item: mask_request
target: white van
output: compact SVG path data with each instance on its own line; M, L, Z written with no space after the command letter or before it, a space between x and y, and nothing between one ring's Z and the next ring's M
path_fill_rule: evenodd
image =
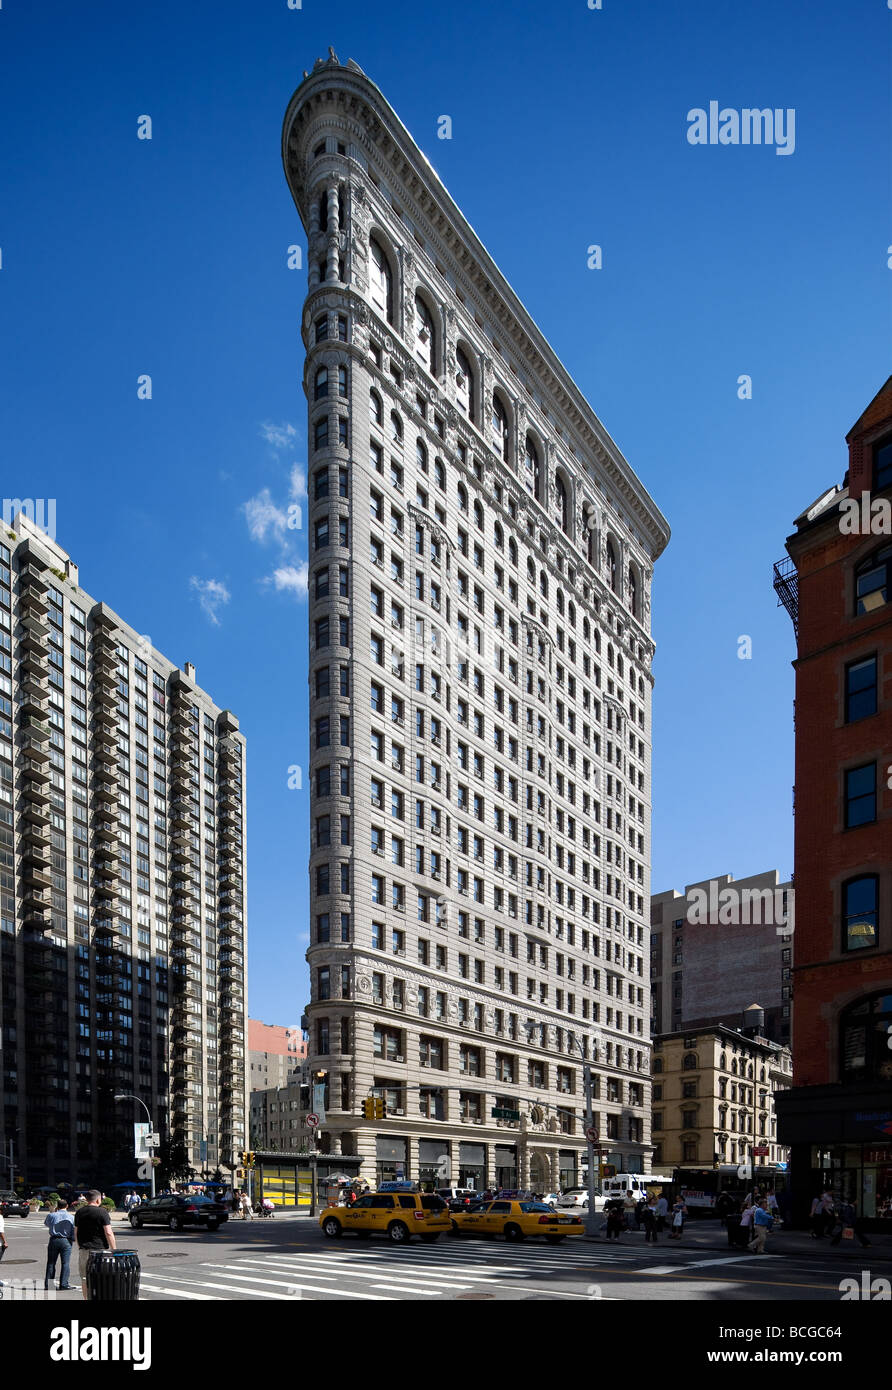
M659 1174L619 1173L612 1177L601 1179L601 1187L605 1201L617 1198L625 1199L630 1196L637 1202L642 1199L646 1200L652 1195L660 1196L661 1192L668 1197L672 1181L671 1176Z

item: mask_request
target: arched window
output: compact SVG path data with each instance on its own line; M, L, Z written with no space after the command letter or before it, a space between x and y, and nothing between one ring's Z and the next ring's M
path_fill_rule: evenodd
M878 878L874 875L866 875L848 880L842 887L842 925L843 931L842 948L846 951L853 951L877 946L878 937Z
M557 603L557 608L559 615L564 616L564 599L562 590L558 588L556 601Z
M475 501L473 509L474 517L474 522L478 529L483 530L484 528L484 515L482 506L479 501Z
M698 1065L697 1053L689 1052L684 1054L683 1063L683 1070L690 1070L697 1069Z
M445 491L446 487L446 476L445 467L442 460L438 458L435 461L434 474L435 482L438 488Z
M856 614L872 612L888 603L890 570L892 570L892 545L887 545L863 561L855 570Z
M638 589L636 573L632 565L630 564L628 574L628 583L629 607L633 616L637 618L639 616L638 603Z
M547 599L549 592L548 578L544 569L540 570L540 590L543 597Z
M494 528L494 541L496 548L500 551L504 551L504 534L503 529L500 523L496 522Z
M433 316L426 302L420 295L416 294L415 300L416 322L416 352L424 364L432 374L436 375L436 332Z
M314 379L314 400L317 401L328 396L328 370L326 366L322 366L317 369Z
M468 510L468 493L463 483L458 484L457 494L458 504L461 511L466 513Z
M391 439L395 442L401 442L403 435L403 429L401 420L397 412L392 411L390 417L390 433Z
M518 548L514 538L509 538L509 559L516 568L518 564Z
M504 461L509 462L509 449L510 433L508 415L507 411L497 393L494 392L493 397L491 424L494 441L494 447Z
M661 1058L655 1057L653 1060L653 1071L655 1074L662 1073L663 1069L663 1063Z
M575 628L576 622L576 614L575 605L571 600L568 605L568 619L571 627Z
M608 582L613 592L618 592L618 575L616 557L612 542L608 540L606 547L606 566Z
M393 276L390 264L380 243L373 236L370 240L370 288L372 304L383 314L390 323L394 322Z
M531 436L527 434L525 444L525 481L528 489L537 499L540 494L540 465L539 454Z
M348 371L346 366L342 365L338 367L338 395L343 398L348 398Z
M426 447L423 442L419 439L416 444L416 463L421 472L427 473L428 469L428 456Z
M531 584L535 585L536 577L536 573L535 564L532 558L528 556L527 567L528 579Z
M560 513L560 522L562 530L565 534L569 535L569 503L567 486L562 476L558 474L555 480L556 493L558 505Z
M590 624L588 618L583 618L583 640L587 645L590 641Z
M475 385L470 363L465 353L459 348L456 352L458 405L472 422L475 417Z
M383 420L383 409L381 397L374 390L370 392L370 408L372 421L381 427Z

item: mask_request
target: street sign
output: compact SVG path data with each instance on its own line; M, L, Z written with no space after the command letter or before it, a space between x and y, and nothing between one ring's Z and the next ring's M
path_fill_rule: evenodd
M306 1126L312 1129L317 1128L320 1122L319 1117L315 1112L307 1115L305 1122Z
M598 1129L594 1126L587 1126L585 1132L586 1139L593 1144L597 1142L599 1135Z
M146 1146L150 1148L156 1148L160 1146L160 1134L156 1133L151 1133L145 1136L145 1140ZM206 1141L202 1141L202 1146L206 1150Z
M133 1124L134 1142L134 1157L138 1159L143 1159L147 1157L147 1150L150 1146L149 1142L151 1127L149 1123L145 1122L137 1122Z
M491 1117L497 1119L509 1120L514 1121L519 1121L521 1117L520 1111L512 1109L500 1108L493 1108L491 1111Z
M752 1151L754 1156L768 1156L769 1152L769 1146L755 1146Z

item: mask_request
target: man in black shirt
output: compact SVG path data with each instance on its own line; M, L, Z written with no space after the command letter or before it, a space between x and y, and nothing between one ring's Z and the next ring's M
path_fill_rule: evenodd
M77 1210L74 1217L79 1259L79 1269L84 1300L88 1299L86 1276L87 1263L92 1252L108 1249L114 1251L117 1247L109 1213L105 1207L101 1205L101 1194L96 1190L90 1190L85 1194L86 1204Z

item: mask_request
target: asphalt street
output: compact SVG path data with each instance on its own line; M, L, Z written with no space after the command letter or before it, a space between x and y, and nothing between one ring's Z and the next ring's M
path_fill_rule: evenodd
M124 1221L114 1220L118 1248L135 1249L142 1259L141 1299L166 1301L285 1300L397 1301L558 1299L563 1300L687 1300L839 1302L841 1281L866 1271L892 1280L892 1250L885 1246L863 1250L809 1243L799 1234L773 1236L768 1254L758 1256L730 1248L718 1222L692 1223L681 1242L668 1239L646 1246L642 1232L626 1234L619 1243L575 1237L555 1247L531 1240L510 1247L502 1240L443 1236L437 1244L391 1247L383 1237L327 1239L315 1221L304 1215L280 1213L270 1220L230 1221L217 1232L170 1232L161 1228L132 1231ZM6 1221L9 1249L0 1267L4 1298L13 1297L17 1280L43 1282L47 1233L39 1216ZM80 1292L56 1293L55 1302L81 1305Z

